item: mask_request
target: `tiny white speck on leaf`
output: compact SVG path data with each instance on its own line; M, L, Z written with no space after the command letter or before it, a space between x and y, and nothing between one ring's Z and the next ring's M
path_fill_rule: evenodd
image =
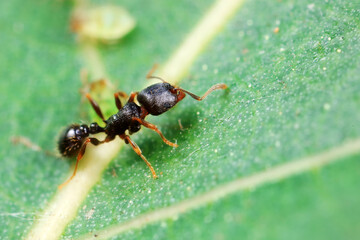
M313 11L315 7L315 5L313 2L312 4L308 4L307 7L309 10Z
M330 111L331 105L329 103L325 103L323 106L324 110L328 111L329 109Z
M18 34L23 32L24 26L24 24L22 23L14 23L13 26L13 32Z
M231 213L226 213L224 216L224 220L227 222L232 222L233 221L233 217Z
M92 218L93 215L95 211L95 208L93 208L85 214L85 217L87 220Z

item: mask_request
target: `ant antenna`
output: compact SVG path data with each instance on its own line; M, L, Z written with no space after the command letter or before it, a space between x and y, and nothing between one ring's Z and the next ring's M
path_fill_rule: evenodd
M161 78L156 76L147 76L147 79L157 79L165 83L169 83L168 82Z
M148 79L153 78L153 76L152 76L154 72L155 72L158 67L158 64L154 64L147 74L146 77Z
M156 70L158 68L158 64L154 64L153 66L147 74L146 77L148 79L157 79L165 83L169 83L168 82L161 78L156 76L153 76L153 74Z
M207 97L206 96L212 92L212 91L220 89L226 89L227 87L227 85L222 83L220 84L216 84L212 86L212 87L208 89L206 93L201 97L198 96L188 91L181 88L175 88L183 92L188 94L193 98L199 101L200 101Z

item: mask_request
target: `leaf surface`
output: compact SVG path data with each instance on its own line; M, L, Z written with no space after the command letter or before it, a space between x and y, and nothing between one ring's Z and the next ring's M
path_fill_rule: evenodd
M223 30L196 60L186 78L181 81L181 87L200 95L213 84L221 82L228 84L229 91L216 91L200 103L188 97L174 109L160 117L149 117L148 121L158 125L167 138L178 143L179 147L174 149L164 144L155 132L145 129L132 137L160 175L159 180L153 180L146 165L127 145L103 173L103 177L80 206L77 216L66 228L62 239L75 239L89 233L100 236L109 228L120 228L129 221L146 213L159 211L208 192L224 184L259 173L290 162L324 152L359 138L360 47L359 14L356 3L349 1L290 1L272 2L259 0L246 2ZM9 137L23 135L49 151L56 147L55 137L61 127L80 120L81 106L78 90L81 86L78 75L84 61L78 51L78 46L67 26L72 5L66 2L33 1L29 2L12 1L1 3L1 45L5 54L0 54L0 67L2 74L0 101L2 105L1 152L3 166L0 170L0 212L2 237L12 239L25 236L33 221L54 195L58 184L66 177L69 167L67 162L9 142ZM130 228L122 234L111 236L117 239L231 238L235 236L251 239L303 239L307 237L322 239L358 236L357 227L350 227L351 223L359 222L358 206L359 194L355 191L359 156L350 154L343 161L274 183L265 183L257 188L230 194L218 201L199 204L198 208L159 222L150 222L135 230ZM104 66L115 85L125 92L138 91L144 86L145 74L154 62L164 63L204 14L210 5L204 1L175 3L171 0L146 3L128 1L121 3L137 20L137 28L117 45L99 47ZM180 131L179 120L184 129Z

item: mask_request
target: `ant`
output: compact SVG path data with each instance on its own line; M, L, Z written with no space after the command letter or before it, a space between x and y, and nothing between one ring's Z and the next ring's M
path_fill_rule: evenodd
M181 88L173 86L159 77L150 76L150 72L146 78L155 78L163 82L151 85L140 92L132 92L126 104L123 106L119 97L127 97L126 93L120 92L115 92L114 97L118 112L105 120L102 112L96 101L92 99L90 95L86 93L86 96L96 113L105 123L105 127L100 126L95 121L89 125L71 124L61 135L58 144L58 149L62 156L67 157L73 157L78 156L73 174L68 180L58 187L61 188L71 181L76 174L78 164L85 152L87 145L90 143L96 146L105 143L112 141L117 136L124 140L126 144L130 144L134 151L142 158L149 168L154 178L157 178L155 171L135 142L131 140L130 135L139 131L142 125L143 126L157 132L165 143L173 147L177 147L178 145L167 140L159 129L154 125L146 121L145 118L149 114L157 116L169 110L173 107L186 96L186 94L199 101L203 99L214 90L227 88L227 84L218 84L214 85L201 97ZM96 134L103 132L107 135L103 141L93 137L89 137L90 134ZM135 103L135 96L139 104ZM128 130L129 135L125 134L126 130Z

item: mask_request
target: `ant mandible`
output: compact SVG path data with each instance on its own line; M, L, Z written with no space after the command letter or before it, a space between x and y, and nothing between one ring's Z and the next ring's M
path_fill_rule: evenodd
M62 134L58 142L58 149L62 156L67 157L75 157L77 154L77 158L73 174L68 180L58 187L61 188L71 181L76 174L78 164L85 152L87 145L90 143L96 146L105 143L112 141L117 136L124 140L126 144L130 144L133 149L145 162L149 168L154 178L158 178L151 164L147 160L138 146L125 132L127 129L130 135L139 131L142 125L157 132L165 143L173 147L177 147L178 145L167 140L159 129L154 125L144 120L146 116L150 114L157 116L167 111L173 107L186 96L186 94L199 101L203 100L208 94L215 90L228 88L226 84L218 84L214 85L201 97L181 88L173 86L159 77L150 76L150 72L146 78L156 78L163 82L151 85L140 92L133 92L123 107L119 97L123 97L128 96L122 92L114 93L115 103L118 109L117 113L111 116L106 121L97 102L91 98L89 94L86 95L96 113L105 123L105 127L101 127L95 121L89 125L91 126L75 124L70 125ZM102 132L106 133L106 138L101 141L93 137L89 137L90 134L96 134ZM136 96L140 106L134 102Z

